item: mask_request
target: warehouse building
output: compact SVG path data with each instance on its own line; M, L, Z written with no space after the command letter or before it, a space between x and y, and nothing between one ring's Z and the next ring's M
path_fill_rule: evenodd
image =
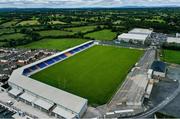
M118 36L118 40L125 42L137 43L144 44L147 39L148 39L148 35L140 34L136 34L124 33Z
M128 32L130 34L135 34L148 35L149 38L153 32L153 29L147 29L139 28L135 28Z
M176 37L168 37L167 39L167 43L180 43L180 38Z
M118 36L118 40L121 41L133 43L140 44L145 44L145 41L150 39L151 35L153 31L152 29L145 29L139 28L135 28L133 29L127 33L124 33Z
M154 61L152 65L151 64L151 68L153 71L153 75L151 76L155 79L159 79L157 80L161 79L164 79L166 75L167 67L166 69L166 64L164 62L160 61Z

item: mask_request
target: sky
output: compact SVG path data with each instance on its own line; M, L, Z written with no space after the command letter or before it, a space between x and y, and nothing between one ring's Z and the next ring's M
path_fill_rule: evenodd
M89 7L115 7L132 6L171 6L173 5L180 6L180 0L0 0L0 8L72 8Z

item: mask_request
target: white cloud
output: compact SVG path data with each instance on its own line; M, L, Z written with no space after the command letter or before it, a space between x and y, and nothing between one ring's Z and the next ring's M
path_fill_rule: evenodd
M0 0L0 8L7 7L42 7L60 7L58 8L67 7L102 7L115 7L128 6L132 5L133 6L156 6L171 5L175 5L180 6L180 0Z

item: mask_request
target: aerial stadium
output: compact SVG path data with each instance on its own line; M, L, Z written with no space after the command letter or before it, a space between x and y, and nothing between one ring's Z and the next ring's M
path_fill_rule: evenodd
M20 68L14 71L9 79L9 83L12 88L9 92L10 95L16 98L17 97L22 101L29 105L30 105L56 117L65 118L79 118L83 116L87 109L88 105L95 106L106 104L112 97L116 92L123 82L126 76L133 66L139 60L142 55L144 51L132 49L115 47L113 46L103 46L98 44L98 42L90 41L77 46L58 53L33 63Z

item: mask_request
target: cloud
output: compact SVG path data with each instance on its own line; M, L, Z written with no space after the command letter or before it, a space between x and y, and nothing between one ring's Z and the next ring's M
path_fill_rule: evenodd
M0 0L0 8L9 7L27 8L28 6L29 8L36 7L52 7L61 8L68 7L66 8L79 7L113 7L130 6L158 6L171 5L175 5L180 6L180 0Z

